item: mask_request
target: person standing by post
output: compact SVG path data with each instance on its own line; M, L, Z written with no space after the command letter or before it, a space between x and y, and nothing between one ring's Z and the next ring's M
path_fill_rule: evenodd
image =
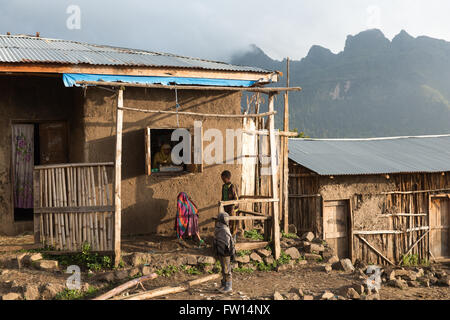
M237 188L231 181L231 171L226 170L221 173L221 178L223 182L222 191L222 195L221 200L224 201L234 200L238 200L238 192ZM233 205L228 205L224 206L224 211L230 216L236 216L236 212L238 205L231 204ZM238 225L237 221L230 221L229 226L231 233L234 238L234 241L236 241L236 236L238 229Z
M228 293L232 291L232 278L231 261L234 260L235 252L235 243L231 234L229 227L229 216L226 212L222 211L218 214L216 221L214 236L214 240L213 244L215 252L221 265L222 271L222 277L221 286L218 290L223 293Z

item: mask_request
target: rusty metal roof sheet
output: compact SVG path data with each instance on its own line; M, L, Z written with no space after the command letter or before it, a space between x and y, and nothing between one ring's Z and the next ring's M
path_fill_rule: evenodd
M125 48L102 45L96 45L66 40L52 39L21 35L0 35L0 62L7 63L38 63L79 64L125 66L171 67L212 70L237 71L261 73L270 73L270 71L259 68L243 66L233 65L227 63L187 57L180 56L172 54Z
M321 175L350 175L427 172L441 172L450 171L450 135L437 135L433 136L417 136L359 139L289 139L289 158L299 164Z

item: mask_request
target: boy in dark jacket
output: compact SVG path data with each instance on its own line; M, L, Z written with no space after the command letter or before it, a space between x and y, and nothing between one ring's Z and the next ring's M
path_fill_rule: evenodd
M229 215L225 212L219 212L216 222L215 226L214 239L214 248L220 262L222 270L222 274L223 278L221 282L221 287L218 289L223 293L227 293L232 291L232 279L231 260L234 259L235 251L235 244L229 228Z
M222 191L222 195L221 200L223 201L238 200L238 190L236 186L231 182L231 171L226 170L221 173L221 178L223 182ZM235 216L238 205L231 204L233 205L228 205L224 206L224 210L230 216ZM229 225L230 230L233 237L236 242L236 236L238 229L238 225L237 221L232 221Z

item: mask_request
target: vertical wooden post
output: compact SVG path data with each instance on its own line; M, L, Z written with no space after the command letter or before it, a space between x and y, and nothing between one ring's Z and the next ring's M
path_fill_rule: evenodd
M279 210L278 187L276 171L277 160L276 159L276 145L275 136L274 119L274 115L272 114L268 116L269 126L269 141L271 162L270 163L271 167L272 189L272 196L274 199L278 199L278 201L273 202L273 211L272 220L273 236L272 234L273 242L273 246L274 258L277 259L279 258L281 253L280 242ZM269 112L274 112L274 93L270 93L268 99L268 108Z
M40 170L37 170L33 168L33 186L34 208L42 207L42 203L39 203L41 190L40 189L41 180L40 179ZM34 240L36 244L40 243L41 237L44 237L40 233L41 228L40 223L40 218L41 214L35 213L33 213L34 233Z
M122 156L122 139L123 117L123 86L118 91L118 97L116 117L116 146L115 161L114 194L114 204L115 208L114 217L114 241L113 245L114 251L114 262L115 266L119 265L121 257L121 178Z
M283 230L286 234L288 232L289 220L289 215L288 200L289 202L288 193L289 174L288 155L288 139L290 139L286 136L282 138L283 146L283 167L282 165L283 173L282 171L283 179L283 193L282 204L283 220ZM284 96L284 124L283 129L285 132L289 132L289 110L288 95L288 91L285 91ZM286 66L286 87L289 87L289 64L290 60L287 57Z

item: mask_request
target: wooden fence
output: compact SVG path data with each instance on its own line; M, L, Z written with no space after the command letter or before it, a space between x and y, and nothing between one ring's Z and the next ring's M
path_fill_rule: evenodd
M76 252L81 250L84 244L88 243L93 251L113 251L114 231L114 214L112 184L113 163L82 163L78 164L65 164L34 166L34 226L35 242L39 242L46 246L59 251Z

